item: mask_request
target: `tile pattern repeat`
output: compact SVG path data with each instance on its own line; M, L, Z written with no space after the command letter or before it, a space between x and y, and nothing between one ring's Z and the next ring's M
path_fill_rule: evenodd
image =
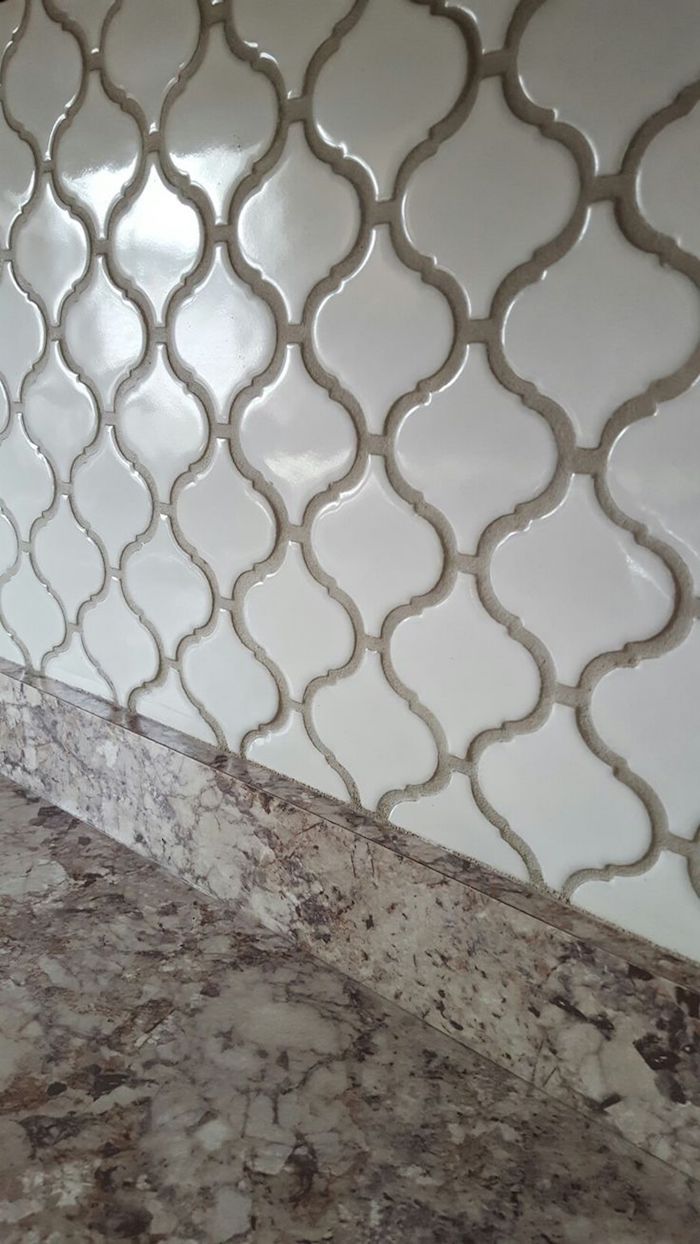
M700 786L693 754L700 653L697 642L700 266L696 213L700 13L694 0L678 0L670 23L654 0L499 0L294 0L6 0L0 17L0 655L247 756L539 885L686 954L700 894Z

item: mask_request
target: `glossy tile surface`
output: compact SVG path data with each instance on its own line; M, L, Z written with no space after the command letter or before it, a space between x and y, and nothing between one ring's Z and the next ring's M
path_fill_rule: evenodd
M659 793L667 813L671 830L684 838L693 839L697 834L697 740L700 730L700 701L696 693L700 680L700 635L695 627L681 644L658 659L632 668L613 670L599 682L592 700L592 719L601 736L614 750L627 758L630 765Z
M104 234L108 217L116 205L120 196L135 174L139 160L139 130L132 117L120 109L106 92L99 73L95 70L86 75L84 94L69 127L64 128L57 142L56 163L58 185L78 206L87 212L99 235Z
M569 152L558 144L547 141L537 129L522 123L510 110L504 98L499 78L483 82L467 123L439 147L434 157L425 161L411 180L406 197L406 224L410 239L421 253L431 255L440 266L452 272L466 291L472 316L488 316L498 286L511 270L528 261L537 248L558 234L572 214L578 191L576 167ZM465 230L464 219L469 214L470 226Z
M644 937L654 938L674 946L679 952L695 958L700 937L700 921L689 862L677 853L662 852L657 860L646 872L616 877L609 884L593 880L581 886L577 901L582 908L608 920L612 919Z
M152 514L151 498L143 479L120 450L113 427L105 427L89 456L82 457L75 470L73 494L80 515L101 541L112 568L117 566L127 545L148 528Z
M571 483L566 497L552 513L536 520L524 530L511 535L494 553L492 567L493 584L499 600L547 644L560 680L575 686L585 666L600 653L620 648L626 642L656 634L670 619L674 598L672 578L662 560L635 543L629 532L613 524L597 504L591 480L578 474Z
M222 609L216 613L201 637L183 651L182 664L185 683L200 703L206 704L229 748L237 750L249 733L274 717L278 707L278 694L274 678L239 637L229 612Z
M544 726L535 732L489 747L480 763L480 786L489 801L501 809L512 829L531 846L540 864L545 882L556 890L564 886L571 874L612 864L628 864L644 856L650 842L650 826L644 805L586 747L577 729L572 710L557 704ZM547 829L551 822L568 826L566 836L555 837ZM616 827L612 842L609 827Z
M219 421L226 422L232 397L263 370L270 360L274 344L274 322L269 310L234 273L222 247L215 247L209 270L175 312L173 331L174 345L177 353L196 378L204 384L213 402Z
M37 305L19 285L11 263L4 261L0 278L0 314L3 324L12 324L12 334L5 332L0 336L0 371L8 398L17 400L26 377L41 355L45 338L45 329Z
M69 306L65 319L65 340L71 359L80 375L93 384L104 409L112 409L116 392L122 380L126 379L141 355L145 344L143 324L136 307L114 283L109 274L103 257L96 260L88 283Z
M490 523L541 493L556 471L557 445L547 424L495 379L482 345L471 345L456 377L421 404L409 410L398 429L395 445L395 458L404 478L449 520L460 553L475 553L481 536ZM510 449L506 455L502 449L506 443Z
M372 457L361 481L351 492L341 493L337 501L322 510L313 527L313 544L321 564L349 594L359 609L366 629L370 634L378 635L385 617L395 607L432 588L439 577L441 566L440 546L434 531L392 488L381 458Z
M313 98L314 117L323 137L366 168L378 198L389 198L402 161L426 135L431 126L448 113L456 101L464 81L467 58L465 46L444 18L432 22L426 9L406 5L403 0L383 0L368 7L365 20L354 22L334 59L323 66Z
M322 740L353 777L361 804L375 809L388 787L400 789L412 780L421 783L432 775L437 757L434 740L426 724L415 715L384 679L378 655L368 651L354 672L332 685L321 688L315 698L312 711L315 725Z
M699 140L700 126L700 109L696 103L689 112L662 129L652 140L643 156L639 177L639 195L646 219L657 229L670 236L682 247L696 256L700 253L700 228L694 207L700 188L698 168L693 156ZM673 184L673 195L668 195L668 184Z
M34 139L40 159L50 159L55 133L78 93L81 82L81 59L78 45L73 35L62 29L59 23L51 19L42 4L30 4L22 22L22 38L17 42L4 74L4 84L11 117L24 126Z
M193 266L201 248L201 227L197 214L189 204L183 202L166 183L156 161L152 159L148 165L144 183L125 213L121 213L113 231L113 252L117 266L146 296L158 323L162 320L167 300L177 290Z
M207 444L208 425L203 405L172 370L165 345L160 345L147 367L128 388L123 388L116 402L116 424L121 442L128 453L149 471L154 481L159 500L169 502L174 483L202 456Z
M306 687L314 677L346 664L352 654L354 643L353 629L348 614L337 601L333 600L307 570L299 545L290 545L281 566L249 589L245 599L244 613L247 625L253 636L284 673L293 699L303 700Z
M678 900L675 924L658 921L659 860L681 861L690 894L698 894L700 794L692 753L700 544L698 127L700 11L695 0L674 0L673 22L654 0L454 0L453 4L336 0L7 0L0 14L0 653L296 778L454 849L583 902L625 923L634 891L645 936L693 948L692 902Z
M331 399L325 388L314 382L306 368L298 346L288 346L281 371L246 408L242 415L240 430L241 446L248 460L276 490L285 505L291 523L301 523L308 503L319 493L346 474L355 459L357 440L352 419L342 404Z
M284 149L274 169L247 200L240 214L238 230L241 247L246 256L280 291L288 314L293 321L301 320L306 299L313 288L350 249L359 229L360 215L357 197L348 183L313 155L305 139L302 125L290 126Z
M123 0L108 26L104 37L103 50L106 75L139 105L150 130L157 129L165 97L196 50L199 32L198 12L195 0L150 0L146 6L135 0Z
M697 58L693 44L697 37L698 12L692 0L679 0L674 6L674 20L670 27L655 0L566 0L537 12L524 33L518 65L525 91L541 107L555 109L557 117L578 129L591 144L601 173L614 172L619 167L630 139L648 117L664 107L697 75ZM557 56L550 55L552 47L557 47Z
M88 251L85 230L57 198L50 181L46 180L34 196L31 214L25 215L17 232L16 249L18 271L29 289L42 300L51 324L57 321L63 301L76 285L87 265Z
M165 139L175 168L205 193L217 219L226 219L234 190L269 145L275 131L275 106L273 89L264 76L255 74L246 61L232 55L222 25L215 25L206 37L198 65L189 67L183 90L173 100L165 121ZM237 121L232 130L232 117Z
M12 518L19 536L24 540L28 540L34 522L50 505L53 495L51 472L46 459L28 437L23 420L20 416L10 424L0 446L0 484L4 512Z
M83 450L92 442L97 432L98 422L97 406L89 388L81 381L67 364L59 343L55 341L49 344L48 354L41 369L31 376L24 391L24 424L30 436L62 479L69 480Z
M317 790L345 800L348 795L348 789L341 775L332 768L319 749L312 741L303 720L298 711L292 711L286 722L276 729L261 733L247 746L246 755L251 759L279 773L295 777Z
M700 1208L699 1185L535 1091L511 1075L270 932L237 928L224 908L47 803L29 799L4 779L0 787L0 840L4 863L0 892L7 969L2 988L3 1119L0 1125L0 1228L5 1244L50 1240L94 1244L240 1240L242 1244L288 1244L293 1240L332 1240L339 1244L435 1244L493 1244L510 1239L649 1244L687 1244Z
M477 858L505 873L518 877L528 877L528 871L522 856L502 839L497 829L480 811L475 801L469 779L461 773L454 773L445 787L436 794L424 795L417 800L397 804L391 814L392 821L439 845L455 851L469 851Z
M598 204L590 210L581 239L565 257L546 271L541 281L520 292L508 312L504 337L505 356L516 373L533 382L544 395L560 403L571 416L580 444L595 447L611 414L624 402L644 392L654 379L676 371L690 354L700 334L700 309L696 290L689 280L672 270L660 269L653 257L629 245L620 234L610 204Z
M370 432L381 433L393 402L440 368L449 354L453 328L448 304L435 290L424 284L400 260L394 249L387 228L380 228L373 234L369 251L361 267L322 304L314 326L315 343L320 360L343 384L362 407Z
M212 607L212 597L206 577L176 541L169 519L161 514L149 539L136 548L124 567L124 579L133 601L155 628L160 638L163 650L168 657L175 657L180 640L189 635L209 619Z
M47 583L53 588L65 610L68 621L75 623L81 606L98 591L104 581L104 565L98 547L77 520L69 499L62 495L52 516L39 526L34 541L35 560L40 571Z

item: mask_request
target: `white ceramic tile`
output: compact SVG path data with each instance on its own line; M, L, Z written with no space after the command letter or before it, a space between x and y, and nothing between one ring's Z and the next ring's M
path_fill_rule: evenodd
M34 162L29 144L23 140L9 127L0 109L0 166L2 173L0 180L0 247L8 247L10 228L23 205L29 200L34 178Z
M46 663L45 671L48 676L78 689L92 694L106 700L112 700L112 692L108 684L87 656L80 635L76 632L72 636L69 646Z
M152 637L126 603L118 581L112 577L106 596L95 605L87 610L83 622L83 638L87 654L96 661L113 683L119 705L126 705L130 692L157 674L159 661L157 647Z
M314 522L312 532L314 549L321 564L353 599L359 608L366 628L371 634L379 635L385 617L391 609L432 588L441 573L442 550L434 529L411 509L392 488L382 460L372 457L360 482L322 510Z
M25 0L4 0L0 13L0 56L4 55L13 37L21 24L25 8Z
M24 379L41 354L44 345L45 335L44 323L37 307L19 287L10 263L1 264L0 277L0 322L5 326L12 325L11 332L3 331L0 335L0 377L5 383L11 399L18 399Z
M226 258L224 247L216 246L209 270L185 300L179 304L174 316L173 341L180 357L205 384L216 404L219 419L226 419L231 399L267 366L273 352L275 335L273 316L268 307L235 275Z
M103 47L106 71L112 80L141 105L151 131L157 128L162 105L169 88L177 79L180 71L192 57L197 44L199 28L199 18L195 0L148 0L147 5L140 0L123 0L106 31Z
M700 335L700 303L690 281L627 242L616 225L612 207L602 203L591 209L582 239L534 285L528 287L515 299L507 316L504 341L507 359L518 375L533 381L543 393L561 403L571 416L581 445L597 445L606 420L620 403L647 389L651 381L674 370L689 356Z
M275 537L275 526L269 507L264 499L234 465L227 440L216 440L211 461L182 491L177 500L177 516L185 535L204 557L214 572L222 595L231 596L237 576L271 553Z
M464 82L467 55L462 40L454 38L450 22L433 19L427 9L395 0L383 0L369 5L362 18L344 38L337 53L322 68L313 97L314 118L326 139L366 165L381 198L389 196L403 158L453 106Z
M613 524L596 503L592 479L575 475L565 498L552 513L531 523L523 532L513 534L497 547L492 560L492 583L498 599L546 644L554 659L559 680L575 685L584 666L597 654L622 648L629 641L650 637L662 629L673 611L674 591L672 578L661 559L635 543L631 533Z
M174 657L180 640L206 622L211 613L212 603L211 593L205 576L178 544L174 538L168 518L160 515L154 534L128 558L124 568L125 582L131 598L157 630L167 656Z
M547 422L522 404L519 398L501 385L490 370L484 346L473 345L455 380L408 414L400 426L395 445L395 457L404 477L449 518L461 552L474 554L483 529L497 517L511 512L517 504L539 494L553 476L556 463L556 446Z
M147 368L134 385L119 395L116 405L116 419L121 441L125 447L153 476L161 500L168 502L174 481L201 457L207 442L208 424L200 402L174 374L168 364L166 346L158 345Z
M134 698L134 711L151 719L208 743L216 744L216 736L183 690L179 675L171 668L163 684L137 694Z
M46 663L50 675L237 750L319 789L374 805L385 792L421 783L484 729L527 715L543 693L530 646L546 645L561 683L575 685L590 659L650 639L643 664L605 676L586 710L609 746L650 784L683 851L700 817L693 759L699 656L695 634L662 656L660 634L679 602L665 559L679 554L700 586L698 388L680 368L700 341L698 292L668 251L669 238L699 255L697 144L700 106L677 118L693 95L675 96L698 77L698 2L674 0L672 18L656 0L457 1L329 0L4 0L0 19L0 656ZM587 750L568 709L556 707L539 730L487 748L481 767L495 807L529 843L554 886L579 867L621 866L644 851L650 833L642 804ZM466 776L456 772L442 790L396 804L395 823L521 877L525 864L478 809ZM661 865L641 877L583 888L605 913L670 945L689 945L690 882L674 855L667 887L683 911L666 932ZM643 151L637 179L582 187L595 202L566 252L523 290L514 270L553 242L574 212L582 175L571 153L589 138L601 172L615 171L632 134L669 103L662 127ZM595 447L611 414L655 385L665 400L619 434L607 461L569 453L566 418L582 447ZM563 500L487 554L483 531L544 492L559 466ZM478 548L495 598L536 637L519 644L482 606L467 570ZM350 256L359 235L368 250L311 315L308 294ZM657 557L607 517L608 499L662 542ZM543 395L561 406L553 428L504 385L511 367L528 403ZM503 73L469 76L468 58L478 47L499 53ZM487 318L496 288L515 292L501 323ZM304 567L307 561L336 582L348 613ZM328 685L359 644L357 671ZM489 346L470 343L465 305ZM381 628L393 609L402 619L389 642ZM523 42L505 43L514 16ZM436 733L391 689L397 685ZM417 515L424 501L439 528ZM523 103L514 75L538 107Z
M67 366L62 356L58 340L49 343L46 361L28 382L24 397L24 410L26 426L30 436L50 459L63 480L68 480L74 462L85 446L93 439L97 426L97 415L92 397L87 389Z
M244 736L250 731L274 717L278 706L278 694L274 680L267 670L243 644L234 630L230 614L220 609L213 632L186 647L182 660L182 668L186 685L218 722L230 748L238 749Z
M672 545L683 558L695 579L696 590L700 591L700 508L697 483L700 471L700 383L696 384L682 395L660 406L655 417L640 420L630 425L616 441L609 459L607 480L613 499L627 515L640 521L656 536Z
M109 11L113 6L113 0L55 0L54 7L62 14L70 18L78 24L86 36L88 49L93 52L99 48L104 21Z
M347 613L308 572L299 545L289 544L281 567L267 575L246 593L244 611L246 623L253 637L284 672L293 698L300 701L310 680L343 665L350 659L354 645L354 632Z
M223 27L217 24L210 30L202 61L169 111L164 129L169 152L175 166L208 195L217 219L225 219L234 189L270 144L276 128L276 111L274 93L269 81L243 60L233 56L226 42Z
M585 132L592 144L602 172L615 172L633 133L648 116L671 101L680 89L697 78L697 48L700 35L700 10L694 0L674 0L670 22L667 7L649 0L559 0L558 4L539 7L528 22L520 46L518 67L525 90L536 103L554 110L557 117Z
M367 652L356 670L348 677L331 686L322 687L313 700L312 717L320 738L348 770L358 786L362 803L369 808L375 808L381 798L388 790L427 780L435 770L437 753L432 734L424 723L390 687L383 674L378 653Z
M485 797L535 852L547 884L558 889L574 871L617 863L630 863L642 857L650 842L650 825L644 805L586 746L577 729L573 710L556 704L544 726L534 733L521 735L508 742L495 744L485 750L479 766L479 780Z
M116 567L126 545L146 529L151 519L152 505L150 495L142 479L121 453L116 442L113 427L103 429L97 449L80 463L74 474L73 494L79 516L98 534L105 546L112 566Z
M681 856L663 851L655 865L640 875L614 877L610 882L591 881L576 889L573 902L578 906L614 924L639 934L657 944L697 960L700 941L700 907L689 877L687 863Z
M85 271L88 257L87 243L84 227L58 200L50 180L45 177L34 199L31 212L24 217L16 236L16 259L19 273L43 301L53 324L57 321L61 304Z
M363 265L323 302L315 322L314 334L317 351L322 362L360 402L371 432L381 432L390 407L398 397L413 390L419 382L440 368L449 354L453 336L453 322L448 303L438 291L422 282L418 275L402 264L393 248L387 226L376 229Z
M105 570L102 558L96 545L76 521L67 497L62 495L59 499L57 511L37 532L34 542L35 559L39 571L52 588L64 607L68 621L75 622L81 604L100 589L104 581Z
M64 639L65 629L63 615L59 606L35 574L28 553L21 553L19 561L19 568L10 580L0 589L0 607L9 626L19 637L27 649L33 666L38 669L43 657Z
M0 497L3 507L10 511L18 527L21 538L27 541L34 520L51 505L54 495L54 485L50 469L42 454L27 436L21 416L17 416L13 421L8 433L0 444Z
M142 354L144 343L143 323L135 307L110 279L103 258L99 257L95 262L88 284L70 305L65 316L65 339L71 357L81 370L81 374L92 380L106 408L111 407L117 387L127 376Z
M18 544L14 529L6 514L0 512L0 575L4 574L13 564L17 555L18 549Z
M307 67L315 50L329 37L335 24L349 11L349 0L326 0L320 5L317 0L295 0L291 20L289 0L268 0L263 5L257 0L237 0L233 15L237 33L247 44L275 62L284 80L288 96L292 97L301 93Z
M540 691L540 678L532 656L489 616L478 598L473 577L462 574L445 600L401 622L392 636L390 652L394 667L399 677L436 716L446 733L448 746L453 754L462 755L478 732L524 716L536 706Z
M56 170L59 181L67 193L74 196L90 214L99 233L104 234L108 216L135 172L140 150L139 131L134 120L107 96L101 84L99 73L96 69L88 74L86 92L74 119L58 140L56 154Z
M502 839L498 830L481 813L474 799L469 779L460 773L454 773L445 787L435 795L425 795L416 800L401 802L393 809L390 819L420 836L447 848L461 853L517 878L528 879L528 871L520 855Z
M512 269L530 259L535 249L556 236L571 216L579 194L579 174L570 153L559 144L544 137L536 128L519 121L507 107L498 78L484 80L467 120L448 141L441 145L434 157L421 165L410 182L406 198L406 221L410 237L420 252L432 256L439 266L453 272L467 292L472 316L483 317L489 315L492 298L502 280ZM497 150L497 161L490 155Z
M305 139L302 124L290 126L283 154L269 176L245 202L239 218L238 235L243 250L250 262L275 284L282 295L289 315L295 321L301 320L305 301L310 291L350 250L359 228L359 201L350 184L313 155Z
M171 292L176 289L193 266L201 250L202 240L199 216L192 206L183 202L165 182L157 160L153 156L149 162L145 182L125 213L119 217L112 236L112 248L117 265L147 297L158 321L162 321L166 303Z
M295 524L302 521L306 506L311 499L347 472L356 455L356 438L352 421L344 407L330 398L324 389L314 382L306 369L298 346L288 346L280 376L245 408L240 425L241 445L248 459L276 489L285 503L290 520Z
M676 834L692 838L700 822L700 769L698 765L698 741L700 735L700 628L696 624L682 645L656 659L643 662L636 667L612 671L601 680L593 694L591 710L593 722L604 742L623 755L633 770L646 780L660 796L669 816L669 828Z
M25 665L25 657L22 651L4 627L0 622L0 657L9 661L12 661L19 665Z
M489 51L499 48L504 44L509 23L517 4L517 0L455 0L455 7L459 8L472 16L477 24L482 45L485 51Z
M338 798L347 800L348 793L343 781L310 739L300 713L293 710L283 726L256 740L248 746L246 753L251 759L277 772L289 775L315 789Z
M697 204L700 197L700 166L696 155L700 146L700 105L696 104L688 114L663 128L651 142L641 162L638 184L639 196L643 213L653 227L671 236L685 249L696 255L700 254L700 222L697 211Z
M29 10L28 22L5 72L4 84L8 104L13 117L29 130L37 141L41 156L48 159L54 134L68 107L77 95L81 79L81 60L78 45L75 38L49 17L43 4L31 3Z

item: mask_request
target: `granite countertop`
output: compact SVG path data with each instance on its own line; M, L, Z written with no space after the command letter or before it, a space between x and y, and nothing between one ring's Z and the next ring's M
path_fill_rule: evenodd
M395 1244L687 1244L700 1230L700 1186L616 1137L603 1125L583 1118L273 934L235 927L227 910L93 830L0 780L0 991L0 1238L3 1244L87 1244L127 1240L143 1244L223 1244L229 1240L262 1244Z

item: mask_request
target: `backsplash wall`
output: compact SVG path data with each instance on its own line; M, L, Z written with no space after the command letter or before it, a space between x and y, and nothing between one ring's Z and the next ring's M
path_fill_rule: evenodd
M700 560L700 223L700 9L694 0L524 0L433 0L201 0L8 0L0 6L0 323L0 654L357 803L429 838L570 897L572 902L676 950L700 958L699 630L694 620Z

